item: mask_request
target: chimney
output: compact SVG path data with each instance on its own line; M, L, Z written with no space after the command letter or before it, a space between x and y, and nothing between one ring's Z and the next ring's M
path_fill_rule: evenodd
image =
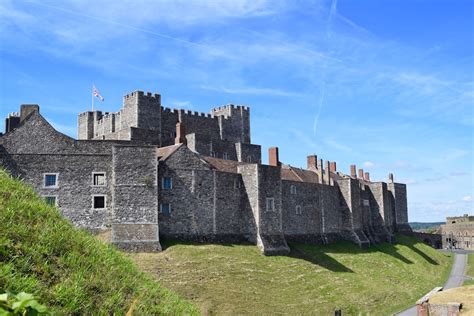
M358 172L358 176L360 179L364 179L364 173L363 169L359 169Z
M336 162L330 162L330 171L334 173L336 173Z
M185 131L184 124L180 122L179 121L176 125L176 131L175 144L186 144L187 142L185 135Z
M370 176L369 172L365 172L364 178L366 181L370 181Z
M394 177L393 173L389 173L388 178L388 182L390 183L394 183Z
M356 178L357 178L356 169L356 164L355 166L354 164L350 166L351 173L351 177Z
M26 117L32 113L35 112L39 113L39 105L35 104L22 104L20 110L20 122L23 122Z
M323 159L318 159L317 162L317 169L321 170L322 172L323 168Z
M309 155L311 156L307 156L307 169L312 170L318 169L317 168L317 155Z
M279 151L278 147L272 147L270 148L269 149L269 165L272 166L278 166L280 165L279 158Z
M330 185L330 162L328 161L325 162L324 178L324 182L328 185Z

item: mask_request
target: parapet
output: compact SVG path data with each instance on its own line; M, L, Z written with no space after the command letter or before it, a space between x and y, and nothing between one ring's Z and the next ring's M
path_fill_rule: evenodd
M123 96L125 97L124 98L124 99L128 99L132 98L141 97L153 98L156 99L161 100L161 95L158 93L146 92L146 96L144 92L145 91L137 90Z

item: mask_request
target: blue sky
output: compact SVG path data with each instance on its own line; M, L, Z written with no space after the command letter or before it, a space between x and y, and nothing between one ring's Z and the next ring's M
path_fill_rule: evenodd
M315 153L324 159L337 161L338 169L348 173L351 162L370 172L372 180L385 180L388 173L393 171L397 181L408 183L409 221L442 221L448 215L473 214L474 80L474 2L457 0L397 0L281 1L259 0L139 1L47 1L0 1L0 115L16 111L21 103L39 103L42 113L60 131L75 137L77 113L91 108L91 84L95 84L105 98L99 109L105 111L119 111L123 95L136 89L161 93L164 106L204 111L226 103L243 104L251 106L252 142L262 144L265 153L269 146L279 145L281 161L296 166L306 166L306 155Z

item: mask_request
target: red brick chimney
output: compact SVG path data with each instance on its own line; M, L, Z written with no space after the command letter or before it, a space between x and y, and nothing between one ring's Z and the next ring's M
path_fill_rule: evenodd
M269 165L272 166L278 166L280 165L279 158L279 151L278 147L272 147L270 148L269 149Z
M330 162L330 171L334 173L336 172L336 162Z
M365 172L365 174L364 178L366 181L370 181L370 176L369 172Z
M317 155L309 155L311 156L307 156L307 169L312 170L318 169L317 168Z
M356 165L351 165L350 167L351 173L351 177L355 178L357 177L356 170Z
M176 131L175 144L179 144L181 143L186 144L187 142L185 135L185 131L184 124L180 122L179 121L176 125Z
M358 172L358 176L360 179L364 179L364 173L363 169L359 169Z

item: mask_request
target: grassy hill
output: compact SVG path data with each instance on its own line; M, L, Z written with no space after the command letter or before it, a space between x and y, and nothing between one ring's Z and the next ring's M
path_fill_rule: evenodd
M194 303L206 314L311 314L332 315L335 308L342 308L344 315L354 315L359 313L377 315L388 315L409 306L436 286L443 285L449 274L452 261L451 255L438 252L413 238L398 236L399 244L383 244L374 246L369 249L361 249L350 243L343 242L326 246L312 246L300 244L291 244L292 252L290 256L272 257L262 256L255 245L197 245L174 243L163 244L167 248L161 253L132 255L133 260L144 270L154 275L163 284Z
M445 224L445 222L413 222L409 223L409 224L413 231L419 231L431 233L435 232L439 227L441 225Z
M180 299L174 294L138 270L131 260L109 246L105 245L86 232L75 229L61 216L57 210L47 205L35 195L32 189L18 181L11 179L4 171L0 170L0 292L9 291L17 293L23 291L34 294L40 302L48 306L53 314L65 314L70 315L89 314L102 315L111 314L124 315L133 304L133 312L138 315L149 314L195 314L200 313L189 303Z

